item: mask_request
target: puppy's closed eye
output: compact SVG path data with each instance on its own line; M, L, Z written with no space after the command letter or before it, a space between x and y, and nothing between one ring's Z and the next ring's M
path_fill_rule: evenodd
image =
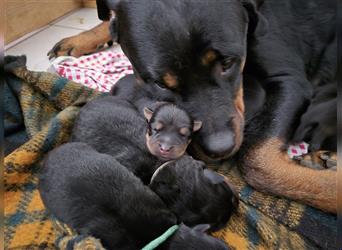
M179 132L181 135L185 136L189 136L190 134L190 130L188 128L184 127L180 129Z
M155 130L159 131L163 129L164 125L162 122L157 122L155 126Z

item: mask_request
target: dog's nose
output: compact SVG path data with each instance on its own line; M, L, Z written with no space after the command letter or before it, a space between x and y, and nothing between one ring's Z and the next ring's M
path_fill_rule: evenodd
M166 152L164 153L169 152L170 152L173 147L171 145L165 144L159 144L159 148L161 152Z
M228 130L226 131L218 132L216 133L203 138L203 148L206 154L212 158L223 158L229 155L234 148L235 144L234 137L234 133Z

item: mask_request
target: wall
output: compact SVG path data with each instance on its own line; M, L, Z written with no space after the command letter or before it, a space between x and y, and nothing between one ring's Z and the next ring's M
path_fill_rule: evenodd
M44 26L48 24L52 21L65 14L78 8L82 7L82 0L12 0L7 0L5 4L5 12L6 24L5 29L5 45L12 41L26 34ZM84 0L89 7L92 1L95 3L95 0Z

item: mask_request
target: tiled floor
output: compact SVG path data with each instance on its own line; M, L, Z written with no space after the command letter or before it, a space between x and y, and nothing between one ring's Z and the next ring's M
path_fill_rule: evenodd
M7 55L20 55L25 54L27 57L27 65L28 69L38 71L46 71L49 66L49 61L46 53L59 41L63 38L77 34L85 30L87 30L95 26L101 22L98 18L96 9L86 8L82 8L51 23L38 32L21 41L12 43L14 45L6 48L5 53Z

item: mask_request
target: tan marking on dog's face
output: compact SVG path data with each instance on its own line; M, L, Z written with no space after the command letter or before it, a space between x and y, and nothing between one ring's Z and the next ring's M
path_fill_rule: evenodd
M201 59L202 64L203 66L207 66L209 65L217 59L217 55L214 50L211 50L207 51Z
M178 81L177 76L176 76L172 73L169 72L167 73L163 76L163 80L166 86L169 88L173 89L177 87L178 85Z
M245 58L242 58L242 60L240 68L240 73L242 73L244 69L246 61Z
M237 110L242 117L245 111L245 109L243 97L243 91L242 82L240 86L240 87L236 95L234 102L234 104Z
M243 98L243 93L242 82L235 98L234 103L236 110L235 114L233 116L233 128L235 136L235 146L233 152L236 152L240 147L242 143L243 137L243 130L245 122L244 118L244 114L245 108Z

